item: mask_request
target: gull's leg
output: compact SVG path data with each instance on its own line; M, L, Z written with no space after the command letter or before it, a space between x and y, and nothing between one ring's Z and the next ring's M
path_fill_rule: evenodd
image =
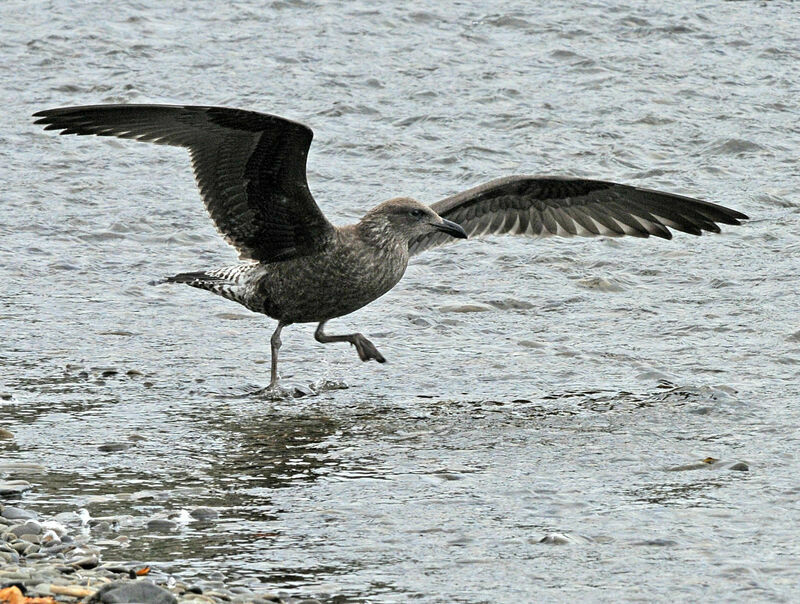
M271 337L271 380L269 385L269 389L272 389L276 387L279 379L277 370L278 360L278 352L282 343L280 338L280 334L284 324L279 321L276 329Z
M326 321L322 321L318 326L315 332L315 339L319 342L323 343L338 342L349 342L355 346L362 361L366 361L373 359L380 363L384 363L385 359L373 344L366 338L362 334L358 333L343 335L331 335L325 334L323 330Z

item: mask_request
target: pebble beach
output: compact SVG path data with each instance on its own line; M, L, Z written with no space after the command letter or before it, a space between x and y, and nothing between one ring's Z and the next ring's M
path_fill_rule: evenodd
M57 602L87 602L91 603L144 602L159 604L188 603L282 603L291 604L315 601L309 599L283 598L273 593L256 593L240 588L227 589L220 581L200 585L196 583L188 584L151 566L135 562L107 561L103 559L103 542L92 539L92 527L108 525L107 521L91 519L87 511L66 512L51 518L41 518L34 512L10 503L0 503L0 602L14 604L26 601L18 598L50 598ZM0 481L0 498L13 500L31 487L30 483L18 481ZM212 511L199 508L195 516L207 518ZM124 534L116 538L116 546L125 541Z

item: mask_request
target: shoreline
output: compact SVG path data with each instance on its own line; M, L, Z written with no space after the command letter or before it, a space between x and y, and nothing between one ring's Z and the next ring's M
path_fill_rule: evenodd
M156 565L151 567L135 562L103 562L101 548L94 544L89 527L89 514L84 510L62 513L52 518L42 518L36 512L26 509L20 495L32 486L24 481L0 481L0 604L25 602L25 598L41 598L38 603L57 602L134 602L214 604L225 602L236 604L291 604L302 602L312 603L313 599L288 597L271 592L253 592L241 587L226 588L220 581L197 581L189 583L176 576L160 573Z

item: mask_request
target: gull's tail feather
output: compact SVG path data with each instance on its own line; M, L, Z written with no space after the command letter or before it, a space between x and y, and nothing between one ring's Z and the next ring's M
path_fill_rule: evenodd
M258 263L251 263L211 270L181 273L152 282L155 285L167 283L181 283L200 289L206 290L221 296L238 302L259 313L259 297L256 290L261 268Z

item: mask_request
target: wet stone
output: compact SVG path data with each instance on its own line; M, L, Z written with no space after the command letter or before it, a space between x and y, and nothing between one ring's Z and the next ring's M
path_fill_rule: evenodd
M705 469L706 470L722 470L745 471L749 471L749 467L747 463L743 462L728 462L709 457L701 461L684 465L667 468L667 471L689 471Z
M538 540L538 543L554 545L586 544L591 543L591 539L580 535L567 534L561 533L551 533Z
M23 480L12 480L6 481L0 480L0 497L16 497L33 488L31 484Z
M37 545L41 543L41 536L39 535L26 533L19 536L19 540L20 539L29 543L33 544L37 544Z
M212 508L206 507L200 507L193 509L190 513L191 517L197 520L210 520L215 519L219 517L219 513Z
M3 518L10 520L34 520L37 518L37 514L31 511L12 506L4 506L0 515Z
M98 450L102 452L117 452L124 451L128 449L133 445L129 442L112 442L110 443L105 443L98 446Z
M18 582L22 582L30 580L31 575L30 570L17 567L13 567L2 571L0 575L3 584L6 584Z
M64 543L59 543L55 541L48 542L44 542L43 547L51 554L57 554L65 552L70 550L74 547L72 544Z
M31 591L39 596L46 596L52 593L50 589L50 583L43 582L34 585Z
M53 530L49 529L41 536L41 543L46 544L57 544L61 542L59 535Z
M654 539L634 542L633 545L644 546L669 547L676 546L677 542L673 540L666 539L660 538Z
M0 551L0 566L3 566L11 564L15 564L19 563L20 559L19 553L15 551L8 552L6 551Z
M308 396L313 396L317 393L309 387L302 385L294 385L292 392L292 396L295 398L302 398Z
M89 522L89 524L96 533L105 533L111 530L111 523L105 520L94 519Z
M233 586L235 587L231 587L229 591L234 594L239 595L249 595L252 593L247 588L240 586Z
M85 557L70 561L70 564L73 566L84 569L91 569L97 567L99 562L98 556L94 555L90 555Z
M178 526L175 522L165 519L154 519L147 522L147 529L162 531L173 530Z
M102 587L88 600L89 604L104 603L110 604L115 603L133 603L146 602L150 604L177 604L177 599L170 592L147 581L137 581L135 582L112 582Z
M29 520L23 524L14 525L8 531L18 537L22 535L40 535L42 532L42 528L40 524L32 520Z
M128 575L129 569L125 567L121 566L117 564L107 564L109 565L104 565L99 568L113 574L119 574Z

